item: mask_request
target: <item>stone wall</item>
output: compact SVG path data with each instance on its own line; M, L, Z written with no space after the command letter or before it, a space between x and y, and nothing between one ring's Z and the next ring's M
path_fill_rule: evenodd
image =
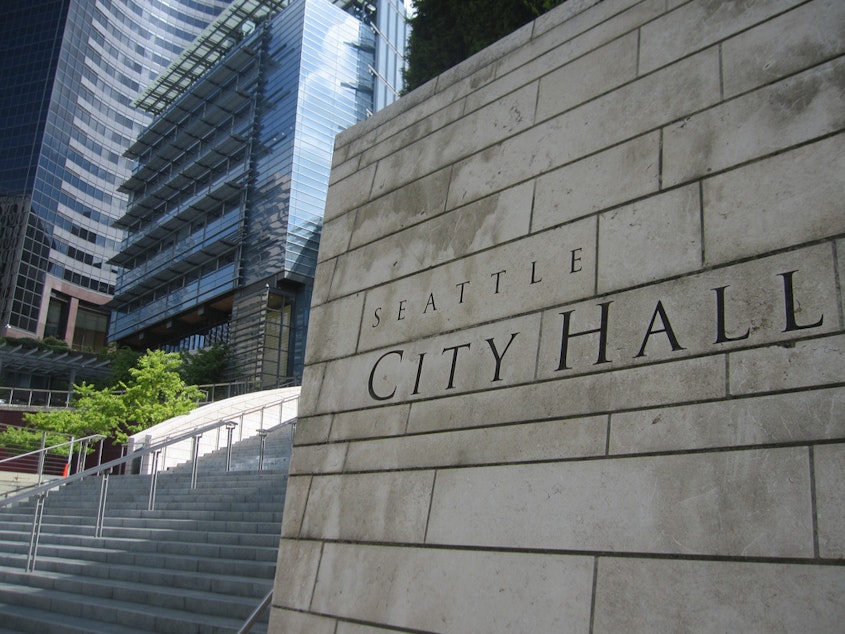
M845 1L571 0L338 137L314 295L303 393L282 533L270 630L278 632L509 632L840 631L845 620L845 392L842 279L845 273Z

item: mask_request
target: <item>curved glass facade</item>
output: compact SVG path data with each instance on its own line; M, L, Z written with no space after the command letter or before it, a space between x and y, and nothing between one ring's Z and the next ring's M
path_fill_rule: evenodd
M26 124L26 139L16 139L17 154L13 162L0 163L3 186L9 193L29 195L31 208L25 223L21 252L3 313L3 333L13 336L56 336L84 350L104 346L108 313L102 307L112 295L118 269L108 263L119 247L124 231L111 225L125 212L127 197L116 189L130 174L131 163L122 155L151 118L131 105L137 94L230 3L226 0L66 0L62 2L34 2L35 6L29 2L6 26L15 23L17 32L6 34L5 73L19 64L20 83L29 77L34 87L27 94L31 104L42 98L43 107ZM14 58L29 56L27 38L34 32L45 41L56 42L53 52L29 63Z
M400 39L384 42L380 21L405 26L403 10L391 0L362 4L316 0L295 0L289 3L272 0L236 0L185 54L195 65L209 65L205 73L191 78L191 66L171 68L158 83L148 88L139 103L159 115L127 153L138 160L132 176L122 188L131 194L127 212L117 223L129 231L120 253L111 261L122 268L113 304L111 338L128 345L192 350L222 339L229 344L232 379L256 381L267 388L301 373L311 292L336 134L377 110L377 95L385 90L375 68L395 69L400 77L405 29L384 28ZM391 87L380 105L392 102L396 95ZM187 84L181 95L175 87ZM380 53L396 59L381 60Z

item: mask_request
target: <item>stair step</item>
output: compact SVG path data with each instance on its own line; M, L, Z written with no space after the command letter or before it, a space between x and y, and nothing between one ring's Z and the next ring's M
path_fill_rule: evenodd
M134 634L138 632L217 633L236 631L273 585L286 489L293 428L287 428L280 438L269 437L265 449L265 470L257 470L257 444L254 438L232 446L232 470L225 472L225 448L199 459L195 489L190 489L192 464L181 465L158 475L154 511L147 510L152 479L149 475L111 475L102 537L93 536L102 478L91 477L59 487L47 496L34 572L24 572L34 511L33 500L0 509L0 634L25 632L75 634ZM268 614L251 630L256 634L267 631Z
M118 624L144 631L175 632L197 634L201 632L211 634L228 634L233 630L237 631L243 621L235 618L195 613L163 607L75 594L56 590L46 590L24 586L0 583L0 603L34 609L48 605L51 613L93 621L99 624L88 623L91 632L96 627L102 627L101 631L116 631L105 627L113 628Z
M244 578L230 580L229 585L220 584L222 591L209 588L196 588L189 585L171 585L172 575L164 575L160 578L150 574L146 580L129 581L111 576L103 577L88 576L81 578L76 575L49 570L37 570L31 573L0 566L0 584L5 583L20 586L26 585L48 591L57 591L94 598L110 599L160 608L203 613L208 615L234 618L244 622L272 585L272 581L266 581L262 584L247 583L249 592L229 592L239 582L244 584Z
M0 613L3 617L4 626L17 628L12 630L0 629L0 634L7 632L18 634L22 633L45 634L139 634L149 631L127 627L113 623L97 623L87 619L61 614L55 614L41 608L31 608L0 602Z

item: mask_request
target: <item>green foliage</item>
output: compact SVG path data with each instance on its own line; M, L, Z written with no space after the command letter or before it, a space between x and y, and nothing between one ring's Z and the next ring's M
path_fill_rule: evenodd
M148 350L128 372L129 380L119 382L115 388L100 388L84 383L75 387L72 407L65 410L27 414L24 419L31 428L82 437L93 434L103 434L123 443L129 435L136 433L170 418L190 411L195 408L202 395L196 386L186 384L178 373L182 363L178 354Z
M22 453L26 453L40 449L41 447L42 432L19 427L10 426L0 433L0 447L14 449L15 454ZM46 446L52 446L62 444L68 440L64 435L52 433L47 433ZM69 445L66 445L48 453L56 455L67 456L69 449Z
M141 357L136 366L129 371L132 376L131 382L122 385L126 391L120 396L126 410L127 421L126 427L131 435L178 415L184 414L194 409L203 395L196 385L187 385L178 373L182 363L178 353L168 353L148 350L145 356Z
M461 0L414 0L415 15L408 20L411 26L406 59L407 65L404 77L406 91L410 91L510 33L557 5L565 0Z
M143 354L127 347L122 347L110 346L105 353L100 355L100 359L108 361L112 373L110 377L102 383L98 384L100 387L113 386L128 382L131 378L130 369L134 368Z
M226 344L218 343L209 348L181 354L182 365L179 372L185 382L190 385L207 385L222 382L225 378L228 358Z

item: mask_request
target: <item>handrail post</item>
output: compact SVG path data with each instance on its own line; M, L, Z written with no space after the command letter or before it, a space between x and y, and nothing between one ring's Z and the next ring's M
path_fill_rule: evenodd
M46 454L46 444L47 432L43 430L42 435L39 457L38 470L37 474L38 474L37 484L39 485L42 484L43 478L43 473L45 464Z
M101 483L97 514L95 529L95 538L102 538L106 502L108 489L109 474L105 471L101 477Z
M156 450L153 454L151 478L150 493L149 492L148 510L150 511L154 510L155 499L157 483L158 467L159 457L161 453L161 450Z
M258 433L260 438L259 457L258 470L261 471L263 470L263 466L266 440L268 433L266 430L261 429Z
M230 470L231 465L232 445L233 431L238 424L233 421L227 421L225 425L227 432L227 451L226 456L225 471L228 473Z
M47 492L42 492L36 496L34 515L27 558L25 571L29 573L34 571L35 566L38 543L40 536L43 514L45 500L47 496Z
M193 437L192 457L191 480L191 490L195 490L197 483L197 471L198 463L199 443L202 435L198 434Z
M85 469L85 461L87 456L88 440L86 437L80 444L80 450L77 456L77 472L81 471Z
M71 435L69 447L68 452L68 458L64 475L66 476L70 475L70 467L72 463L74 442L75 440L75 436Z

